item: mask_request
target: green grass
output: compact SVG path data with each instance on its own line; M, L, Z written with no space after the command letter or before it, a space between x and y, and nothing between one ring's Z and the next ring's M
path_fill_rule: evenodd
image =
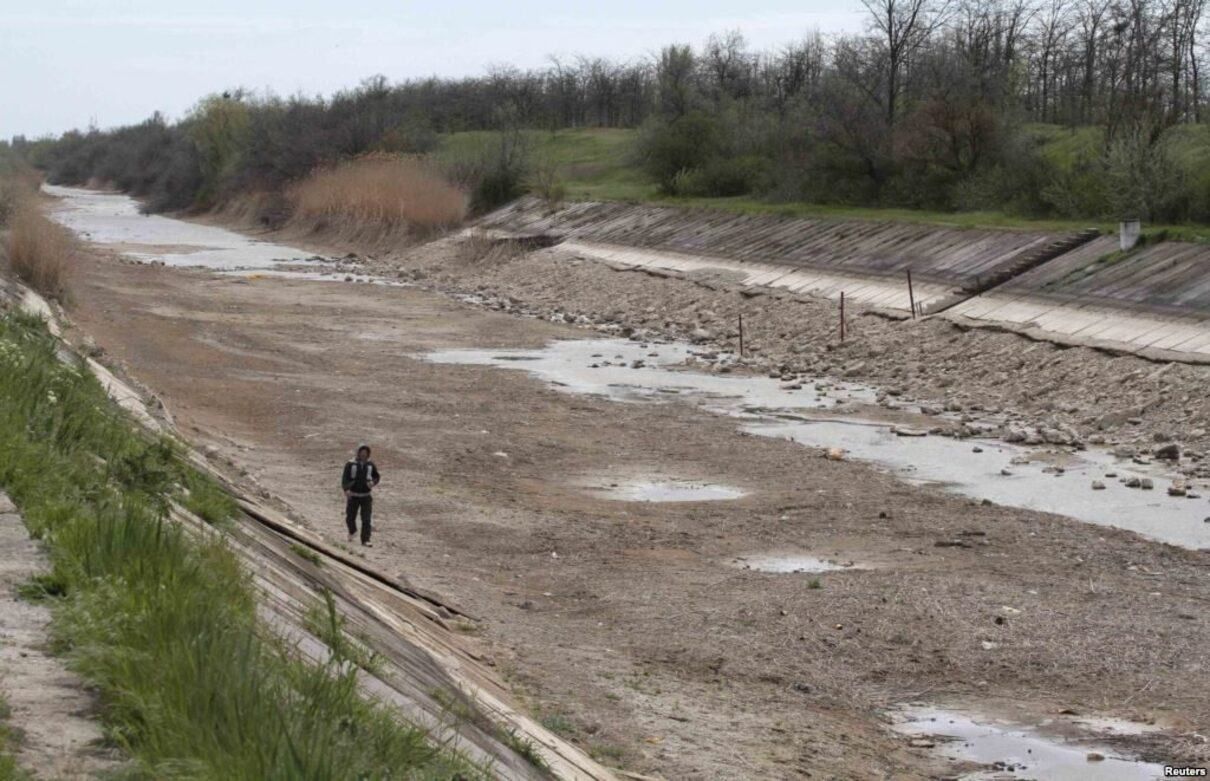
M172 442L147 436L110 402L100 384L80 365L66 365L56 358L57 342L39 321L13 313L0 317L0 482L21 509L31 533L45 542L51 562L54 591L65 594L53 604L53 645L100 694L106 736L131 756L139 779L448 779L480 775L451 752L434 747L424 731L404 724L359 695L354 668L335 660L323 665L306 664L258 624L251 587L235 556L220 540L201 540L166 519L170 504L197 493L206 479L188 468Z
M378 656L364 643L352 638L346 630L344 618L338 612L332 594L326 589L323 594L324 601L313 606L306 616L305 623L306 628L327 645L338 662L347 662L370 672L377 672L380 667Z
M632 147L637 131L627 129L592 128L588 129L549 131L524 131L534 161L539 165L553 166L567 188L567 197L572 200L645 200L655 197L656 189L632 161ZM466 158L492 141L492 133L476 131L453 134L443 137L437 156L439 160Z
M322 566L322 560L318 553L313 549L297 543L292 543L289 548L294 554L316 566Z
M947 212L892 208L877 208L806 203L775 203L748 196L727 198L673 198L660 194L634 161L633 144L638 135L635 130L594 128L571 130L526 132L535 160L554 166L566 188L568 200L628 201L673 206L719 209L742 214L770 214L801 218L908 222L959 228L988 228L1051 231L1079 230L1089 227L1116 231L1116 226L1077 220L1044 220L1026 219L999 212ZM438 158L455 158L472 154L491 140L491 134L484 132L467 132L444 136ZM1046 132L1053 136L1057 128Z
M1096 220L1032 219L997 211L968 211L956 212L832 205L800 202L776 203L749 196L729 198L674 198L662 195L634 162L633 146L638 131L624 129L590 128L553 131L525 131L535 160L554 167L565 187L568 200L622 201L660 205L717 209L743 214L772 214L798 218L902 222L962 229L1028 230L1042 232L1065 232L1094 228L1111 235L1117 231L1116 223ZM1052 125L1035 124L1025 127L1026 136L1039 146L1043 156L1057 166L1069 168L1083 156L1096 156L1100 151L1104 131L1094 127L1068 128ZM1187 170L1210 170L1210 127L1186 125L1168 131L1175 156ZM444 136L437 157L449 159L473 154L493 138L488 132L467 132ZM1148 225L1145 232L1152 237L1199 242L1210 242L1210 225Z
M20 741L18 735L11 726L11 709L6 699L0 694L0 781L30 781L31 776L19 766L13 753Z
M185 491L182 503L184 507L211 524L221 524L236 517L238 506L233 498L210 479L203 479L198 473L190 471L186 476L184 481Z

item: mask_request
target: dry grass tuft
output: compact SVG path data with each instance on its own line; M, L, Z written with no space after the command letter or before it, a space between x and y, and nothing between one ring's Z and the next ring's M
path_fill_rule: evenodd
M467 195L447 180L434 168L421 160L388 155L371 155L318 171L287 189L287 196L293 208L293 219L310 224L317 228L364 228L386 231L405 229L411 232L426 234L456 226L466 217Z
M9 266L17 276L43 295L62 301L66 298L66 287L76 248L74 238L67 229L45 217L31 200L22 200L8 222L9 228L5 243Z
M0 228L6 226L15 216L22 205L29 199L36 195L40 182L39 176L27 168L19 168L14 172L0 175Z

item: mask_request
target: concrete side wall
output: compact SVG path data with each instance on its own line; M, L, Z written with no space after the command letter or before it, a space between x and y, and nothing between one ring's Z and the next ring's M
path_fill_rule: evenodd
M1210 246L1179 242L1165 242L1120 253L1117 236L1097 239L1013 279L988 294L965 301L946 311L943 316L970 324L999 326L1034 336L1054 335L1056 341L1124 351L1160 360L1210 362Z
M534 199L523 199L480 220L481 227L518 234L553 233L572 240L716 257L730 260L904 280L910 268L915 280L963 288L990 277L1021 258L1062 238L1063 234L959 229L904 223L820 220L766 215L744 215L722 211L612 203L580 202L553 211Z
M955 229L923 225L813 220L613 203L576 203L553 211L528 198L484 218L480 226L504 234L552 234L562 237L565 249L624 268L659 270L701 279L706 274L742 287L763 286L837 299L842 291L852 303L909 312L906 270L912 269L916 305L965 325L1008 329L1041 339L1132 353L1161 360L1210 362L1210 246L1169 241L1120 253L1117 237Z

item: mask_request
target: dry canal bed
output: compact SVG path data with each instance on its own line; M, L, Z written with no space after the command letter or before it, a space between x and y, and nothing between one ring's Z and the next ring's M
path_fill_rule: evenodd
M808 430L836 421L874 389L764 386L745 377L684 372L685 348L676 345L594 344L574 328L488 312L416 289L270 277L250 278L119 262L103 249L84 261L75 281L75 318L115 365L160 395L184 432L291 507L302 520L335 541L343 537L337 474L352 445L369 440L385 476L371 561L482 616L483 653L504 671L540 717L608 761L671 778L915 778L953 772L951 760L894 732L882 714L895 703L977 701L984 714L1018 703L1033 724L1062 710L1155 722L1164 728L1137 747L1149 760L1207 761L1202 735L1210 718L1208 583L1206 554L1149 540L1091 516L1086 523L1040 512L1025 500L984 505L953 475L901 474L853 459L881 460L849 444L849 458L835 461L763 427L785 425ZM883 426L886 448L957 447L929 461L973 463L1007 483L1070 484L1082 504L1115 493L1117 504L1145 494L1116 485L1093 493L1082 478L1018 464L1011 478L998 473L1013 454L933 437L896 437ZM645 465L655 482L678 478L739 489L746 495L719 501L636 502L585 492L581 477L619 471L619 484L637 476L617 465ZM782 551L878 565L790 575L732 566L738 558ZM1204 504L1155 490L1145 498L1173 511ZM574 351L564 377L543 376L558 349ZM1164 508L1143 519L1160 529ZM1091 470L1110 467L1084 455Z

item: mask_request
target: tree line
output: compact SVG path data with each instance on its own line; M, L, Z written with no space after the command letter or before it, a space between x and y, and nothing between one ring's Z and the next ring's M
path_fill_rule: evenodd
M70 131L55 139L25 144L53 182L77 183L100 179L146 197L152 210L212 205L235 192L278 189L321 165L370 152L425 154L436 148L442 135L462 131L609 127L638 129L633 157L665 194L692 196L753 195L769 199L942 209L994 208L1031 216L1108 217L1131 215L1166 221L1210 221L1210 141L1206 136L1204 0L860 0L868 25L863 34L834 36L811 34L773 51L754 51L738 32L718 34L699 46L672 45L637 61L615 61L598 57L553 58L541 69L495 67L480 77L392 82L380 76L327 98L256 96L238 90L208 97L178 123L157 115L137 125L109 130ZM497 170L489 161L475 170Z

